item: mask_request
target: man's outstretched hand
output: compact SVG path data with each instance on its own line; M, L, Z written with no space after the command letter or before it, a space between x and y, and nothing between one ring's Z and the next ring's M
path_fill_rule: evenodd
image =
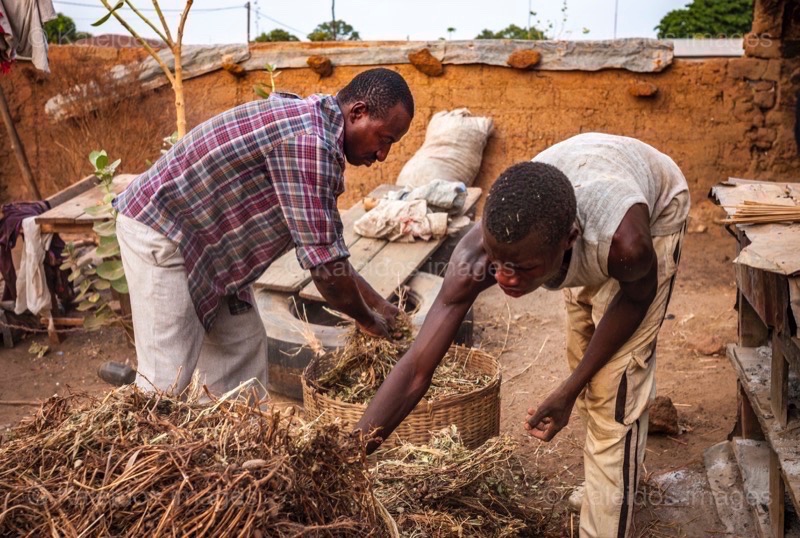
M356 325L360 331L370 336L378 338L390 338L391 334L389 325L386 319L379 313L371 311L371 318L366 323L362 323L356 320Z
M379 314L383 316L387 323L390 330L394 330L396 326L400 313L400 309L389 301L383 301L383 303L376 308Z
M538 408L531 408L527 410L528 417L524 426L530 435L544 441L549 441L568 424L575 400L564 396L558 393L553 393L546 398Z

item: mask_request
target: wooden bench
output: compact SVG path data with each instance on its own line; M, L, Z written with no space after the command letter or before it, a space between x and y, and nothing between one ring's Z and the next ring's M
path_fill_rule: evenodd
M353 225L366 211L362 200L342 213L341 217L344 228L343 236L350 253L349 262L369 284L384 297L388 299L398 287L406 282L446 240L447 236L429 241L417 241L413 243L400 243L377 239L362 237L353 231ZM323 302L323 298L312 281L310 272L301 268L296 257L293 247L276 260L255 283L253 287L288 293L298 293L301 298ZM462 214L467 214L473 209L481 194L481 188L469 188ZM389 191L402 189L395 185L381 185L369 194L368 198L381 198Z

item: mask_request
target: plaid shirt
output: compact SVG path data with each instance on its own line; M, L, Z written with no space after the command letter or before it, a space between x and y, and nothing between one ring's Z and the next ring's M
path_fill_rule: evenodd
M148 170L133 181L114 203L121 213L149 226L177 243L185 261L190 293L198 316L207 330L211 328L222 299L228 296L232 314L253 307L249 287L293 242L300 265L306 269L349 256L342 234L342 225L335 200L344 190L344 119L334 96L315 95L305 99L288 94L274 94L270 99L254 101L229 110L194 128Z

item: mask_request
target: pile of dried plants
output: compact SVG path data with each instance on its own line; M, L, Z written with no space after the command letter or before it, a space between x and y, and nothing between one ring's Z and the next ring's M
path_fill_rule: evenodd
M544 519L542 515L526 506L519 492L527 487L527 479L518 460L513 455L515 443L507 437L495 437L473 451L464 447L455 428L435 433L427 446L403 444L386 452L375 468L375 494L394 518L403 536L430 536L487 537L538 536Z
M305 424L290 413L264 412L242 400L223 400L203 405L194 398L178 399L127 388L112 391L101 399L83 395L49 399L34 416L16 428L0 448L0 536L33 536L56 535L79 536L223 536L256 535L285 537L310 535L323 537L386 536L386 525L374 497L362 441L333 425Z
M349 333L343 347L335 352L331 360L332 367L319 376L316 383L325 390L326 395L347 403L368 403L373 397L396 363L410 347L412 339L412 331L410 319L406 316L400 316L395 339L390 340L372 337L354 328ZM452 348L445 356L435 372L429 389L425 396L430 402L447 396L468 393L487 385L491 381L491 377L466 368L468 353L459 348Z
M196 397L174 398L130 387L114 390L101 399L85 395L51 398L31 417L15 428L0 450L0 536L168 536L385 537L485 537L534 536L543 517L524 505L518 491L529 488L527 479L513 453L515 446L509 438L493 438L476 450L465 449L454 428L437 433L425 447L405 444L389 451L371 469L364 453L364 441L332 424L306 423L290 412L264 411L242 399L199 404Z

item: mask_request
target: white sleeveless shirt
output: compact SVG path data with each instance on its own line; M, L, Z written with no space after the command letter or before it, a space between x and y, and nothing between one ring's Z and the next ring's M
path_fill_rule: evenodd
M670 235L681 231L688 216L690 198L687 183L681 171L671 158L648 145L633 138L597 133L585 133L573 137L552 146L535 157L532 161L550 164L565 174L574 187L577 203L577 219L580 235L574 246L566 276L558 288L599 285L608 280L608 257L612 238L627 211L635 204L646 204L649 210L652 236Z

